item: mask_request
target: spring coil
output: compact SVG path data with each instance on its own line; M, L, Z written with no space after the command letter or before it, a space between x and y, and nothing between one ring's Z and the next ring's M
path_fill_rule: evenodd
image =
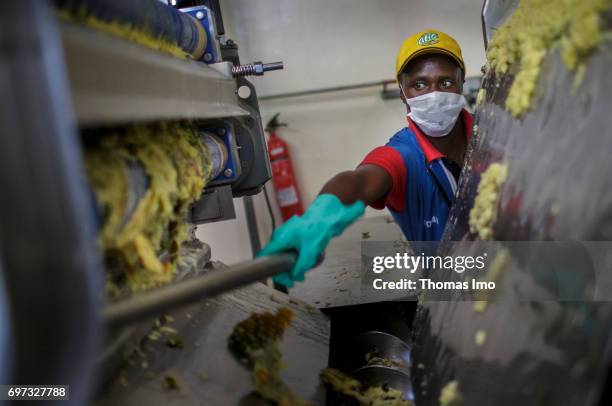
M257 73L255 64L245 64L243 65L236 65L231 68L231 71L234 76L241 76L256 75Z

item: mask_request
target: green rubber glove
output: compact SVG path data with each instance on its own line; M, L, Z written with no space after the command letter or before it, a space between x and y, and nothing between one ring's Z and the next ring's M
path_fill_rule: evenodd
M273 232L270 241L257 256L264 256L295 249L298 253L298 258L294 267L290 273L280 274L274 277L274 281L287 287L292 287L295 281L303 281L305 273L316 265L319 256L323 253L331 238L339 235L365 212L365 205L361 200L349 205L344 204L333 194L323 194L318 196L305 213L301 216L294 216Z

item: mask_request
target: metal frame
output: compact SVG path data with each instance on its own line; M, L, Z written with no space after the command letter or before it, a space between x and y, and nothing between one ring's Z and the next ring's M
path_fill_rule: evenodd
M505 22L512 14L518 5L519 0L497 0L493 1L489 0L484 0L481 15L483 36L485 48L486 49L493 36L495 30Z
M15 368L12 380L2 384L53 384L70 385L70 400L76 404L84 404L89 398L92 387L95 361L104 333L100 312L103 288L103 274L95 247L94 209L87 191L64 64L59 32L48 2L27 0L20 2L0 2L0 11L0 102L0 181L3 197L0 201L0 251L2 255L2 271L10 301L12 348Z
M190 217L189 221L193 224L199 225L211 222L215 222L237 218L236 217L231 187L230 185L224 185L216 187L207 188L203 193L200 199L194 204L190 213Z
M2 364L0 364L0 382L11 382L14 368L14 358L11 350L14 345L11 333L11 328L12 322L9 307L10 300L8 292L6 288L6 283L4 279L4 271L2 268L2 257L0 254L0 359L2 360Z
M247 115L250 113L239 106L235 80L231 75L200 62L184 60L154 51L120 38L71 23L63 22L61 29L71 90L78 122L82 126L111 125L150 120L179 119L208 119Z

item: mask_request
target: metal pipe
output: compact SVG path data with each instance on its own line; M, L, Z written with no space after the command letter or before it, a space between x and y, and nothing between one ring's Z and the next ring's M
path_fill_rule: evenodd
M243 202L247 223L247 227L253 258L257 255L261 249L261 244L254 205L253 202L252 196L243 196Z
M106 306L103 312L103 317L107 324L111 328L158 316L166 311L193 303L273 276L288 271L294 266L297 254L288 252L272 256L259 258L222 269L212 271L203 275L181 281L153 290L142 293Z
M280 70L284 69L284 64L281 60L280 62L264 63L263 66L263 71L265 72L269 71Z
M384 87L390 84L396 83L396 80L382 80L384 81L369 82L358 84L340 86L325 88L302 91L285 93L263 96L261 96L257 99L262 100L267 100L297 97L320 94L352 90L371 87L382 86Z

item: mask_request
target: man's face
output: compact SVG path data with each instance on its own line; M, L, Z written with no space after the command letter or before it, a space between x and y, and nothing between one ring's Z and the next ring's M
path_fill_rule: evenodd
M461 94L464 80L462 70L452 58L441 54L426 54L411 61L400 75L400 81L403 91L400 97L405 103L405 98L411 98L435 91L448 92Z

